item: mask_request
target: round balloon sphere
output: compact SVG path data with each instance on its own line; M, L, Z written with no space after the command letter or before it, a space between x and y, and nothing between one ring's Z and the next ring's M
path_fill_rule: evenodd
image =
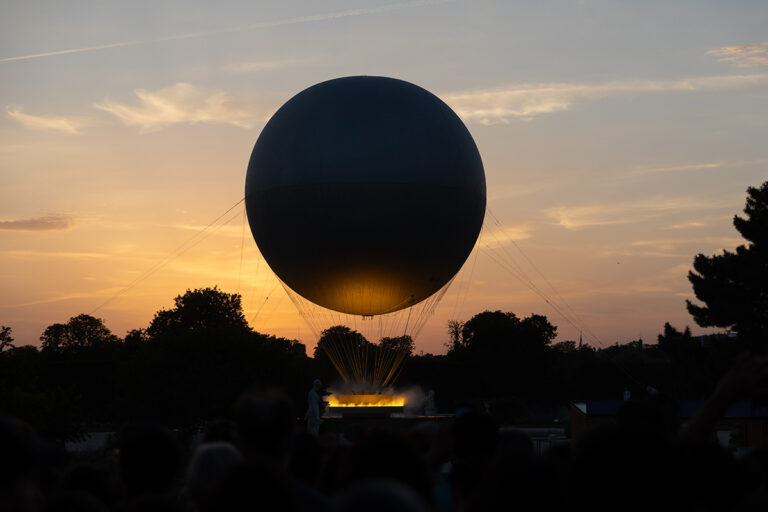
M286 102L268 121L255 144L248 166L245 190L246 209L251 232L265 260L281 281L302 297L324 308L355 315L379 315L405 309L427 298L447 284L459 270L473 249L483 222L486 202L485 178L480 154L467 128L449 106L427 90L407 82L385 77L357 76L331 80L309 87Z

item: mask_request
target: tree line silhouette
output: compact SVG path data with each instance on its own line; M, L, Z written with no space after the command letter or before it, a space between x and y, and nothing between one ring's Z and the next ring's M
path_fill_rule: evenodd
M83 430L112 429L131 419L155 421L181 428L195 428L205 422L229 416L236 398L243 390L279 388L303 411L307 388L316 377L330 383L341 380L322 349L323 339L311 359L301 342L254 332L245 322L238 294L228 294L216 288L190 290L176 298L173 309L159 311L146 329L132 329L122 339L112 333L99 318L83 314L71 318L67 323L50 325L41 336L42 347L12 347L11 330L4 331L9 344L0 354L0 409L30 423L44 438L71 439ZM437 390L437 407L448 412L462 402L488 403L497 415L507 420L526 421L538 406L563 404L571 400L589 398L619 398L625 387L643 393L642 382L682 398L705 398L740 349L737 342L727 336L710 336L703 342L666 324L656 346L639 341L600 349L568 341L552 344L557 328L540 314L520 319L512 312L485 311L464 322L450 322L446 355L413 354L411 339L385 339L381 349L406 343L411 353L396 385L400 387L418 386ZM372 343L355 331L336 325L334 336L342 332L361 343Z

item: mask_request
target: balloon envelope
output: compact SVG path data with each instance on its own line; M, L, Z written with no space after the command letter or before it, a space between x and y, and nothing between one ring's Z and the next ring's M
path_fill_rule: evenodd
M276 275L295 292L316 304L340 312L358 315L376 315L396 311L420 302L441 288L458 272L474 246L483 222L486 199L485 180L481 158L471 135L456 114L435 95L411 83L390 78L361 76L335 79L312 86L293 97L277 111L262 130L251 155L246 178L246 207L250 228L261 253Z

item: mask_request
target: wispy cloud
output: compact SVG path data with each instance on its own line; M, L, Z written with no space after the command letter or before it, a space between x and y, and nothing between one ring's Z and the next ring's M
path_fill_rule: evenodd
M488 189L487 194L487 199L489 203L514 198L528 196L550 188L558 184L556 180L543 178L539 178L535 183L517 183L513 185L503 186L498 186Z
M700 210L709 210L719 208L733 208L733 203L724 201L719 202L703 199L682 197L678 198L653 198L641 201L567 206L558 206L543 210L546 215L554 220L556 224L570 230L575 230L594 226L624 224L639 222L655 218L671 213Z
M11 249L9 250L0 250L0 255L12 258L19 258L27 260L102 260L126 261L132 264L141 263L155 264L162 256L153 254L152 256L139 254L135 251L125 253L115 252L95 252L73 251L48 250ZM140 270L132 270L126 269L125 273L138 272Z
M718 57L720 61L728 61L733 63L738 67L744 68L768 66L768 42L754 44L747 44L732 46L724 46L707 52L707 54Z
M551 83L521 84L491 89L448 93L441 96L464 120L488 125L509 123L511 119L531 120L541 115L568 110L579 101L597 100L611 96L677 92L707 92L731 90L768 85L768 74L753 74L698 77L665 81L613 81L601 83Z
M41 259L39 260L50 259L56 260L65 259L72 260L95 259L116 258L117 256L105 253L85 252L61 251L27 250L6 250L0 252L2 254L11 257L17 257L27 259Z
M690 258L692 254L683 252L674 252L655 250L652 248L648 248L641 250L634 247L624 247L619 249L613 248L598 250L594 253L596 256L610 258L618 258L631 256L633 257L656 258L669 258L673 259Z
M7 306L6 307L16 308L60 302L64 301L84 299L93 300L108 296L114 293L120 289L119 287L111 287L96 290L53 295L28 302Z
M0 230L15 231L57 231L66 230L72 228L75 223L75 219L72 215L66 214L54 214L30 219L8 220L0 221Z
M731 250L744 242L744 240L736 237L702 236L698 237L661 239L642 239L598 249L595 254L599 256L612 258L621 257L637 257L648 258L675 259L680 261L667 272L668 276L682 277L686 274L695 253L700 252L708 253L725 249ZM648 278L652 279L663 278L663 274L656 274Z
M534 229L528 224L508 224L501 226L484 228L479 237L479 243L486 247L495 248L505 246L517 241L530 238Z
M653 248L660 251L674 251L681 247L700 246L714 247L719 249L726 248L733 248L741 244L743 244L744 240L736 237L698 237L696 238L678 239L680 238L668 239L636 240L631 243L631 246L636 247Z
M378 14L419 7L449 3L455 0L418 0L418 1L395 3L369 8L352 9L321 14L310 15L256 23L247 25L216 30L202 31L144 39L126 41L68 49L51 51L4 58L0 58L0 63L21 60L25 60L69 54L95 51L121 47L126 47L154 43L199 38L208 36L240 32L289 25L324 21L336 19Z
M671 267L667 268L665 272L664 271L664 276L669 278L678 279L682 276L686 276L688 271L690 270L692 266L690 262L686 263L680 263Z
M697 163L663 167L645 168L638 169L638 172L643 173L673 172L688 171L721 168L728 165L726 162L714 162L710 163Z
M8 105L6 108L7 116L28 128L35 130L53 131L74 134L79 134L83 124L82 120L67 117L57 116L41 116L28 114L24 113L20 107Z
M768 163L768 159L758 159L754 160L734 161L721 161L713 162L691 163L653 167L643 167L637 168L635 172L638 174L657 173L678 172L694 171L724 168L732 168L743 167Z
M695 228L706 227L707 225L706 223L699 221L689 221L680 223L672 224L665 227L662 229L671 230L675 230Z
M693 238L656 239L646 240L636 240L622 246L606 248L597 252L598 255L605 257L633 257L682 259L685 263L679 263L675 268L683 270L676 276L683 276L690 267L693 256L696 252L708 252L726 249L732 249L743 243L743 239L732 237L697 237Z
M94 106L115 116L126 125L139 127L144 131L150 131L179 123L222 123L247 128L252 126L254 115L243 105L231 99L228 94L222 91L207 91L187 83L178 83L172 86L153 91L138 88L134 91L139 100L139 105L130 105L108 100L94 104Z

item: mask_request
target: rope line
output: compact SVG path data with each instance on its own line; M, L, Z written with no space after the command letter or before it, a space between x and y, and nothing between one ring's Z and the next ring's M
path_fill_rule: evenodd
M92 315L103 307L131 289L158 271L177 257L196 246L217 230L232 221L235 217L230 218L215 228L212 233L204 234L230 212L246 199L242 198L211 222L187 240L158 262L141 274L127 285L123 288L105 300L88 314Z
M237 294L240 294L240 287L242 272L245 241L245 234L246 214L246 210L247 209L243 208L243 216L241 233L241 237L240 258L238 275L237 290Z
M408 335L413 342L434 312L437 306L445 295L453 280L452 278L448 283L426 300L407 308L379 315L372 318L342 313L319 306L304 298L281 281L282 286L312 334L319 340L325 331L326 336L320 349L324 351L344 381L352 383L364 383L382 388L394 382L401 372L409 351L409 344L400 344L393 346L383 346L381 341L387 338L395 339ZM347 336L344 331L331 328L337 326L346 326L351 332L352 336ZM369 343L357 344L357 334L366 339Z
M600 348L608 348L589 328L567 303L563 297L557 292L551 282L544 277L540 270L536 270L561 301L562 305L538 287L528 276L523 268L515 259L511 252L507 250L504 244L505 240L510 240L532 267L537 268L511 235L504 238L498 237L496 233L489 229L486 236L494 239L496 247L491 247L485 239L482 242L488 256L537 295L571 326L581 333L586 332L586 337ZM609 354L604 354L615 365L631 380L637 384L642 385L623 365ZM492 221L496 223L500 231L505 231L504 227L487 207L487 211ZM570 315L565 313L564 309L570 310L575 319L572 319ZM501 254L494 253L494 249L501 249Z

